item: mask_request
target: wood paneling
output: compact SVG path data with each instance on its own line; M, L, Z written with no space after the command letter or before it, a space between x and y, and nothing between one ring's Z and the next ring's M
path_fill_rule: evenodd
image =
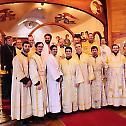
M110 43L111 44L117 39L122 37L126 37L126 0L107 0L107 4L108 18L108 24L109 32L108 32Z

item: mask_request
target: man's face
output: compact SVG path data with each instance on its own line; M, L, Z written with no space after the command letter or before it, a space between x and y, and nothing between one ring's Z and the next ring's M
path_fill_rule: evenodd
M32 47L35 43L34 39L31 35L29 38L28 36L28 40L30 44L30 47Z
M82 48L80 44L76 44L75 47L76 53L80 54L82 52Z
M112 51L115 55L116 54L119 52L119 47L117 46L113 46Z
M101 45L104 44L102 45L106 44L106 43L105 39L101 39Z
M65 50L66 57L72 57L72 53L70 49L66 49L66 52Z
M43 44L41 43L40 45L39 43L36 49L37 52L41 53L43 49Z
M89 42L91 42L91 44L94 40L93 34L89 34Z
M64 39L60 39L59 41L59 45L62 46L64 45Z
M73 40L74 46L76 43L80 43L81 39L79 38L74 38Z
M57 47L53 47L52 52L51 50L52 55L56 56L57 52Z
M12 36L11 38L8 38L6 42L8 45L12 45L13 41L13 40Z
M98 54L98 50L96 48L91 50L92 54L92 56L97 56Z
M23 46L23 50L26 54L27 53L30 51L30 44L24 44Z
M22 43L21 39L17 39L16 43L16 47L21 48L22 48Z
M51 40L50 36L45 36L45 40L46 44L50 44Z

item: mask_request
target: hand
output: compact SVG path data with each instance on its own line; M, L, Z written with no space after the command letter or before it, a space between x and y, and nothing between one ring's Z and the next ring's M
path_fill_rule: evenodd
M38 90L41 90L43 88L41 84L40 83L37 87Z
M74 85L76 86L74 87L78 88L80 84L81 83L78 83Z
M25 86L26 88L31 87L32 83L30 79Z
M89 80L89 84L92 84L92 80Z

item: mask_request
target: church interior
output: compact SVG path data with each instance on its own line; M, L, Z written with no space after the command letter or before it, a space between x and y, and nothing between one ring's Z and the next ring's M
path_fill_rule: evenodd
M0 0L0 46L3 46L5 43L6 37L9 36L13 37L13 41L12 45L15 46L17 38L23 42L28 40L28 36L33 36L35 42L44 42L44 35L50 33L52 36L51 44L57 45L60 39L65 39L67 34L71 43L75 35L83 37L83 44L88 40L88 33L92 33L95 40L100 46L101 38L105 38L107 46L111 49L113 44L117 44L120 48L120 51L123 55L123 47L126 42L126 20L125 22L126 16L126 0ZM45 119L39 123L33 123L31 119L28 126L88 126L126 126L126 106L115 107L109 106L108 107L104 107L100 110L94 109L83 111L79 111L69 114L61 114L58 119L50 119L45 116ZM9 82L3 79L3 76L6 76L6 72L4 68L0 73L0 126L18 126L16 120L11 120L10 116L11 110L11 100L6 97L4 90L5 84ZM0 51L0 58L2 53ZM2 69L2 63L0 66Z

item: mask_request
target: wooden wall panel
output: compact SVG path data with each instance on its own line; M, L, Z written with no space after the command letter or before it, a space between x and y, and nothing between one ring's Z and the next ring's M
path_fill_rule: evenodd
M107 4L108 18L108 24L109 32L107 33L112 34L108 36L112 38L109 38L111 44L115 42L114 41L120 38L125 37L126 37L126 0L107 0Z

